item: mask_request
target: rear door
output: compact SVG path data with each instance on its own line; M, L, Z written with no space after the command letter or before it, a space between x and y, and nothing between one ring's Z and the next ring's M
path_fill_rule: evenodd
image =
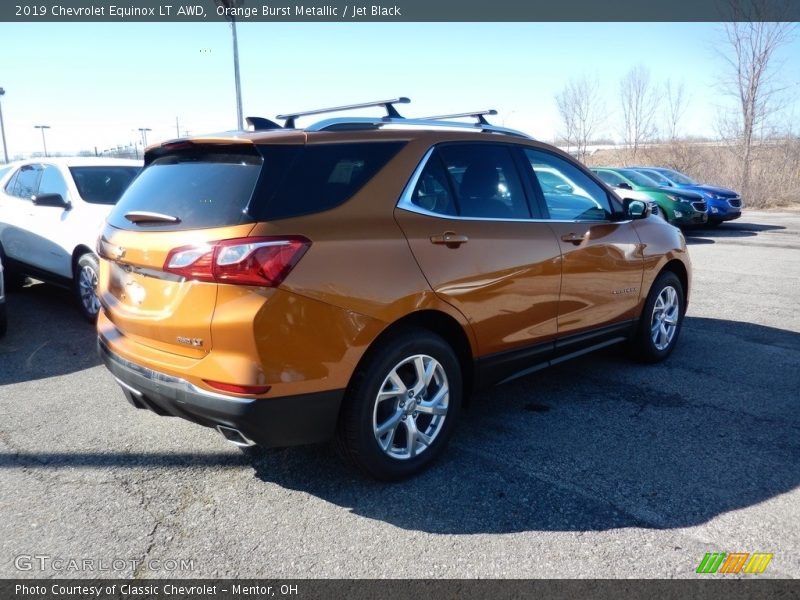
M7 183L0 198L0 238L5 254L11 259L28 264L32 264L31 256L33 251L31 236L31 225L34 207L31 198L37 194L42 168L40 164L28 164L20 167Z
M246 237L254 225L246 210L262 169L262 159L252 145L188 146L188 148L166 153L152 161L126 191L109 216L98 246L101 262L99 295L109 317L120 332L135 341L167 352L192 357L201 357L212 349L211 324L217 297L217 283L198 281L165 271L165 262L176 249L194 248L201 253L210 242Z
M405 234L416 259L433 290L467 317L476 335L481 356L553 339L556 333L557 308L561 274L559 245L547 222L533 222L527 198L526 184L520 176L513 149L505 144L483 143L442 144L430 152L407 188L394 215Z
M540 202L561 249L563 263L562 282L558 313L558 336L562 337L622 322L633 318L640 297L643 271L642 245L631 221L612 221L612 201L604 189L579 167L560 155L536 148L525 148L524 155ZM540 183L540 172L549 174L556 172L570 182L570 189L557 190Z

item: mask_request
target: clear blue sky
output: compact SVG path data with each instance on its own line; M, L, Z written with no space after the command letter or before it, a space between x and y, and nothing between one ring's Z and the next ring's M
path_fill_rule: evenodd
M479 23L465 24L303 23L293 24L247 23L238 25L245 115L273 116L281 112L407 95L413 100L404 112L414 116L494 107L501 112L494 121L529 132L540 139L552 140L560 127L554 96L571 77L589 74L600 79L609 117L601 132L615 139L619 130L619 78L636 63L649 67L653 81L683 81L691 103L680 128L684 134L713 136L717 113L728 100L719 93L719 79L724 63L714 48L723 40L719 24L667 23ZM198 133L231 129L236 126L230 29L225 23L207 24L68 24L4 23L0 25L0 86L7 90L2 102L10 155L41 150L41 137L34 124L51 125L47 133L48 150L64 152L108 147L140 139L138 127L149 127L148 142L176 137L176 116L182 132ZM788 114L793 114L800 78L800 41L781 49L780 80L790 88Z

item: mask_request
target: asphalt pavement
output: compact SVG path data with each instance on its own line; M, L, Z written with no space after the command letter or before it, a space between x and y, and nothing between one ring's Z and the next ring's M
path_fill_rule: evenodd
M0 577L364 577L368 578L513 577L691 577L706 552L767 552L775 555L762 577L798 577L800 569L800 212L747 212L739 222L686 233L695 273L688 315L675 353L663 364L641 367L614 347L479 394L465 414L447 454L430 471L410 481L387 485L362 479L342 465L328 445L244 453L224 443L215 431L131 408L96 356L93 329L82 320L68 293L39 283L8 296L9 334L0 341Z

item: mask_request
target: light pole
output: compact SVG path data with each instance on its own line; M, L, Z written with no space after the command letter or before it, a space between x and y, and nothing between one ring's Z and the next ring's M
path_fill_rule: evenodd
M238 49L238 42L235 17L231 14L228 18L230 19L231 25L233 48L235 89L236 93L237 121L238 129L243 131L244 127L241 90ZM240 7L244 4L244 0L216 0L217 4L229 9L235 9Z
M138 129L141 133L142 138L143 150L143 152L147 145L147 137L146 133L149 131L153 131L149 128L138 128Z
M0 104L0 137L2 137L2 140L5 163L9 163L6 143L4 126L3 119L1 101ZM4 88L0 87L0 100L5 93Z
M44 156L46 157L48 156L47 151L45 137L45 129L49 129L51 127L48 125L35 125L34 128L39 128L41 131L43 145L44 151Z

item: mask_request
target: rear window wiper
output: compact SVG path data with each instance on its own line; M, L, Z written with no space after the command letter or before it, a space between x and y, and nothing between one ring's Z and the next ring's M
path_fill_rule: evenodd
M160 213L144 211L134 211L124 214L125 218L131 222L136 224L147 223L179 223L181 220L177 217Z

